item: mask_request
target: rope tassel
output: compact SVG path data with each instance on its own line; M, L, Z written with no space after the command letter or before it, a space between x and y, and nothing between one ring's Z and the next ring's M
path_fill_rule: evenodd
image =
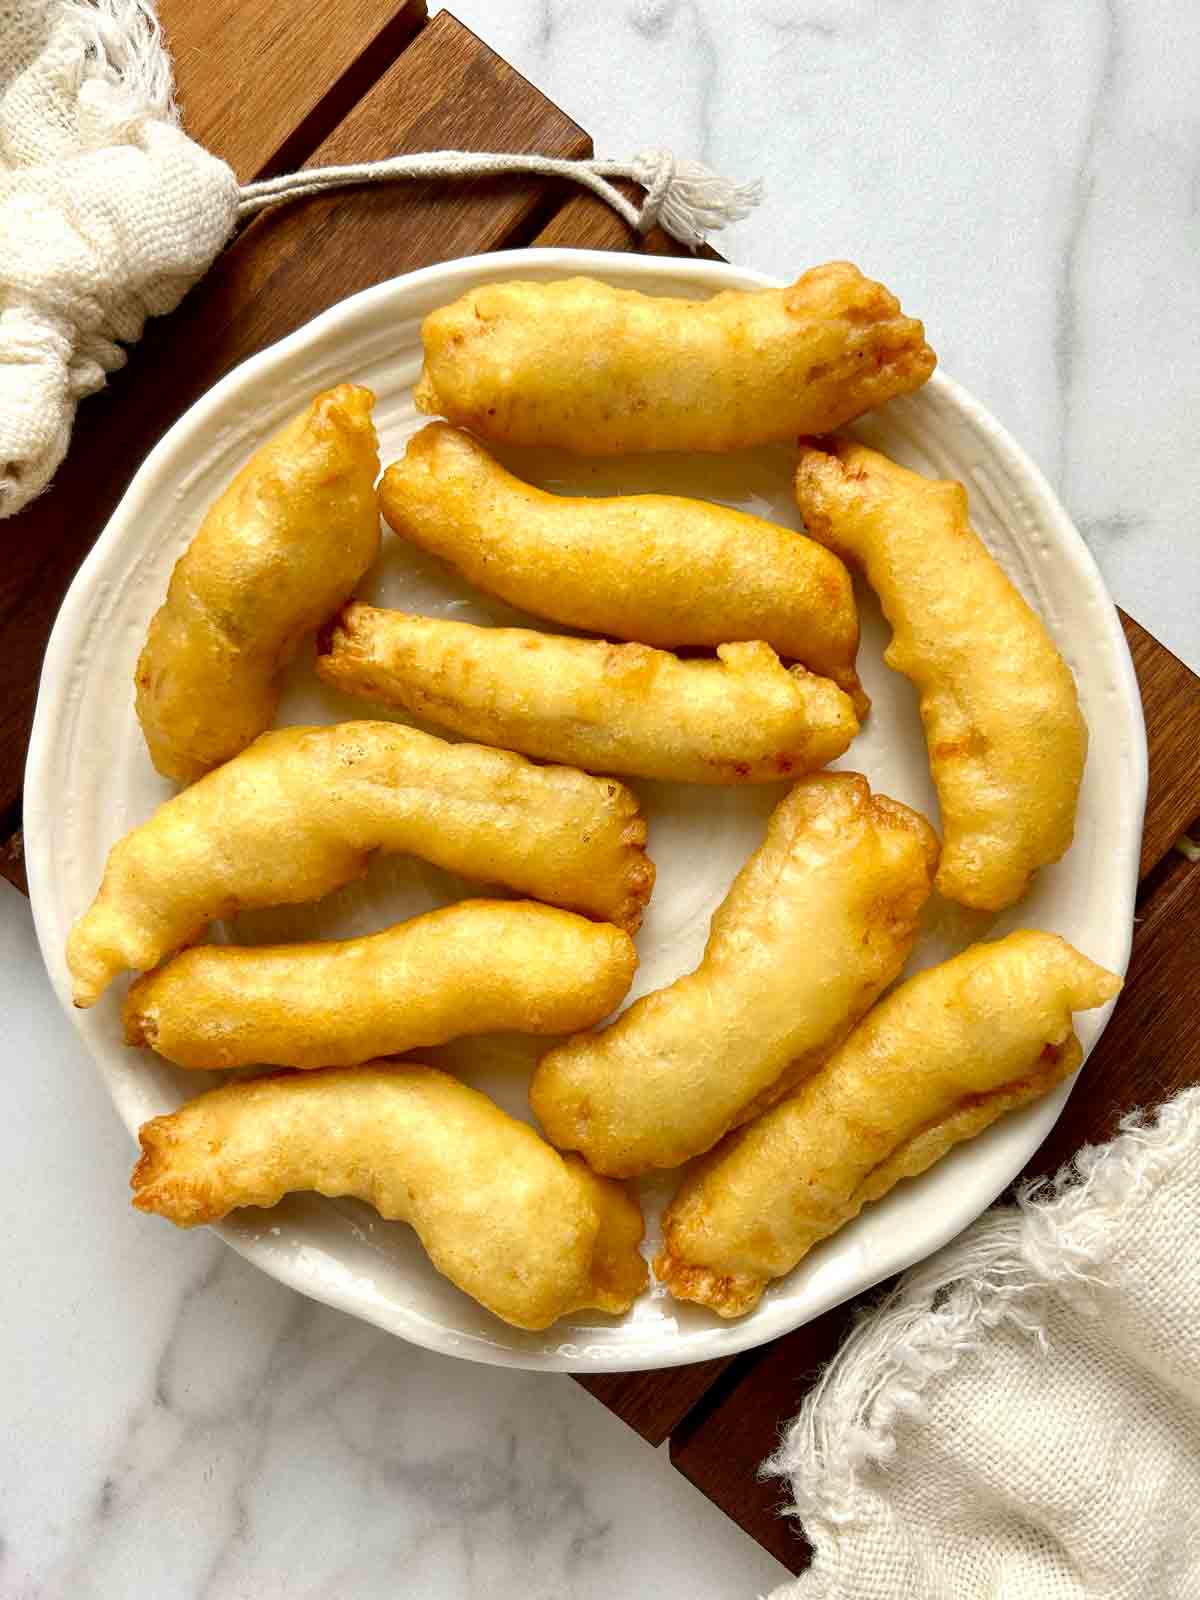
M746 217L763 199L763 185L759 180L737 185L701 163L688 160L677 161L668 151L645 151L635 157L628 174L648 192L636 225L640 234L648 231L656 221L673 237L694 249L703 243L706 234Z
M706 235L748 215L764 196L761 183L734 184L697 161L677 161L669 151L647 150L628 163L603 160L573 161L532 155L441 151L404 155L373 162L306 170L241 186L237 217L241 221L272 205L351 185L408 179L437 180L518 174L565 179L581 184L606 202L640 235L657 225L694 251L705 242ZM640 207L631 202L610 180L631 179L646 192Z

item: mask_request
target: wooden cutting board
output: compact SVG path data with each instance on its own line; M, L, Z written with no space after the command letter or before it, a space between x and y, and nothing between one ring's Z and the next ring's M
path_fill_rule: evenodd
M589 196L519 179L465 184L408 184L342 192L264 214L243 231L174 316L156 321L104 393L82 403L70 455L49 492L3 529L7 556L0 574L0 811L0 872L23 888L19 824L20 784L41 661L51 624L71 579L148 450L184 410L230 368L352 292L408 270L457 256L530 244L671 252L677 247L660 232L636 241L613 213ZM314 0L298 22L264 0L160 0L159 13L173 51L185 125L247 180L298 166L366 160L400 152L455 147L579 157L592 153L589 136L447 12L427 21L423 0ZM1134 621L1122 616L1143 695L1150 744L1150 791L1133 957L1125 993L1063 1117L1027 1170L1049 1172L1084 1143L1107 1138L1126 1110L1157 1103L1200 1076L1200 1054L1191 1017L1200 921L1197 869L1171 847L1200 814L1200 680ZM736 1358L671 1371L587 1378L585 1386L654 1445L670 1437L673 1463L793 1571L805 1565L808 1551L798 1531L778 1516L779 1488L758 1483L754 1474L822 1362L835 1350L855 1307L843 1307L767 1347ZM246 59L254 59L253 94L246 92Z

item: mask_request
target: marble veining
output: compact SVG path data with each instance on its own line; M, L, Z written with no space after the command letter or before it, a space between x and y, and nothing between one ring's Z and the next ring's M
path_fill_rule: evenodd
M1060 403L1059 441L1056 478L1059 485L1065 482L1071 429L1071 404L1076 375L1076 353L1082 335L1076 278L1080 249L1096 184L1095 161L1101 127L1111 98L1121 51L1119 25L1115 0L1103 0L1103 43L1091 106L1086 119L1080 157L1072 179L1070 199L1066 211L1067 224L1062 256L1055 352Z
M474 1366L427 1353L282 1288L203 1231L184 1235L129 1210L127 1182L133 1151L43 974L26 903L0 883L0 971L4 972L10 1099L1 1127L7 1184L0 1195L7 1276L0 1315L6 1448L0 1461L0 1595L5 1600L295 1600L393 1600L397 1594L452 1600L607 1596L652 1587L665 1600L768 1591L784 1572L673 1470L664 1451L652 1449L569 1379Z
M0 1128L6 1281L0 1300L4 1449L0 1462L0 1597L9 1600L219 1600L402 1595L533 1600L647 1594L672 1600L763 1594L783 1572L641 1441L569 1380L474 1367L413 1349L280 1288L204 1233L181 1236L127 1208L130 1144L43 976L26 905L0 884L0 948L9 1098ZM731 259L784 276L816 260L848 255L890 283L925 320L944 364L1008 425L1063 494L1120 602L1194 667L1200 668L1200 542L1195 538L1200 462L1193 435L1200 404L1200 100L1200 9L1181 0L1054 0L1039 8L916 0L455 0L454 11L590 131L603 155L659 144L768 185L766 204L716 242Z
M924 0L629 0L603 7L586 0L456 0L454 10L592 133L598 154L617 156L654 144L706 160L734 178L763 177L768 197L760 210L713 241L731 260L787 276L818 260L849 257L890 284L926 323L945 370L968 386L1019 439L1065 499L1119 602L1194 667L1200 667L1200 542L1191 536L1200 472L1190 435L1200 402L1200 211L1200 105L1193 90L1200 56L1200 9L1181 0L1059 0L1040 8Z

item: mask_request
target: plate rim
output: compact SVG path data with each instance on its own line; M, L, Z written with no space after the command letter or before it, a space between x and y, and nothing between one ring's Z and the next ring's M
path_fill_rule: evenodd
M24 834L30 901L39 946L57 999L69 1017L122 1122L137 1136L121 1108L103 1064L93 1055L67 987L60 954L48 928L51 860L48 770L55 754L53 732L70 683L72 665L97 573L148 497L153 482L185 436L206 425L232 391L331 332L347 317L370 312L373 300L386 302L397 290L436 280L453 299L459 280L470 280L482 269L551 269L601 276L618 264L623 275L716 283L717 288L785 287L788 280L730 263L574 249L528 248L463 256L404 273L347 296L232 368L175 420L143 460L74 577L56 617L43 661L25 771ZM303 1268L266 1251L234 1223L218 1223L212 1229L236 1252L281 1283L426 1349L486 1364L526 1370L589 1373L658 1370L757 1348L823 1314L822 1307L796 1321L759 1331L752 1319L714 1325L702 1349L689 1340L680 1348L625 1354L599 1346L537 1352L472 1339L393 1305L380 1315L353 1294L306 1275ZM1089 589L1107 603L1099 609L1120 698L1131 715L1130 792L1138 825L1119 846L1115 876L1125 869L1124 939L1120 973L1128 969L1148 776L1148 757L1142 701L1126 637L1096 560L1049 481L1015 438L978 400L938 368L925 386L965 415L1036 492L1052 521L1056 547L1068 556ZM969 1226L997 1197L977 1206L977 1194L939 1228L929 1230L916 1250L900 1250L858 1293L928 1257ZM1040 1104L1051 1116L1038 1141L1056 1124L1078 1073ZM1111 1013L1112 1004L1101 1013L1097 1041Z

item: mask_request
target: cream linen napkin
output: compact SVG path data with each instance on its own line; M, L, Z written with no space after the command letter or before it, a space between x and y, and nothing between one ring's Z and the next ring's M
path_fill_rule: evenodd
M136 0L107 0L95 6L52 0L0 0L0 518L17 511L45 487L66 451L78 399L103 387L107 374L125 363L122 343L138 339L146 317L171 311L215 256L234 226L239 188L232 170L187 138L175 124L169 67L152 12Z
M789 1478L796 1514L816 1549L811 1570L776 1591L771 1600L1115 1600L1195 1600L1200 1594L1200 1089L1189 1089L1159 1111L1155 1123L1129 1118L1110 1146L1085 1149L1055 1182L990 1212L940 1254L909 1272L882 1306L862 1319L826 1371L765 1470Z

